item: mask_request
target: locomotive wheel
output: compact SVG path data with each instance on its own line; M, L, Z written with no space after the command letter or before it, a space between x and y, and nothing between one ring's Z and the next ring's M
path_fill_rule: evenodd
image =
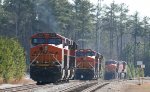
M38 85L42 85L50 83L48 82L37 81L36 85L37 84Z
M42 85L42 82L38 81L37 82L36 84L38 85Z

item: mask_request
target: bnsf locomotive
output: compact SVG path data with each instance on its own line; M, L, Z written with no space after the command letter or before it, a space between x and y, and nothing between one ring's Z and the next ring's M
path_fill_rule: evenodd
M108 80L110 79L121 78L119 79L124 78L122 79L126 78L127 68L127 63L124 61L123 61L109 60L105 62L105 68L104 79Z
M103 57L102 56L102 55L90 49L79 49L81 50L77 50L76 53L76 68L77 66L75 74L75 79L83 80L87 80L96 79L99 77L99 73L101 68L101 62Z
M75 52L77 48L77 47L76 43L71 40L64 37L58 34L54 33L38 33L34 35L32 35L31 40L30 57L30 77L34 80L38 82L36 83L49 82L56 82L62 80L68 80L73 78L74 76L74 71L76 63L76 59Z

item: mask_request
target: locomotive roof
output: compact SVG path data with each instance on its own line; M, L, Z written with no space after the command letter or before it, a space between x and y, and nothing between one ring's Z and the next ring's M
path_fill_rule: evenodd
M60 38L65 39L65 37L55 33L37 33L33 35L32 34L31 38L37 37L41 38L39 37L44 37L47 38L45 37L50 38L48 37L56 38Z
M93 51L91 52L96 52L96 51L89 49L80 49L78 51L82 52Z
M55 33L48 33L44 32L46 33L37 33L31 36L31 38L44 38L42 37L47 38L58 38L62 39L65 43L71 42L75 42L74 41L63 36L59 34Z
M119 61L111 59L109 60L104 61L107 62L112 62L123 63L128 63L125 61Z
M118 61L110 59L111 60L107 60L104 62L118 62Z
M95 51L96 50L88 49L80 49L76 51L79 51L84 52L91 51L101 55L101 54Z

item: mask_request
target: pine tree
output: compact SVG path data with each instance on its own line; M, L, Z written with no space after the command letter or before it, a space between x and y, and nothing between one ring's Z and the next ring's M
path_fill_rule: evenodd
M0 79L1 79L5 82L7 83L8 82L15 80L19 80L24 76L26 67L25 68L26 64L25 61L25 57L23 49L20 44L16 40L11 38L11 39L6 38L2 37L0 37L0 66L2 66L0 70Z
M95 18L93 14L92 14L95 10L94 11L94 6L87 0L74 0L74 11L75 11L74 15L74 19L75 25L74 23L75 28L74 26L75 35L75 39L80 45L79 49L80 48L87 48L85 44L87 44L90 37L92 38L95 34L93 34L92 33L94 30L94 18ZM93 43L93 39L92 39L92 43L94 44L96 43Z

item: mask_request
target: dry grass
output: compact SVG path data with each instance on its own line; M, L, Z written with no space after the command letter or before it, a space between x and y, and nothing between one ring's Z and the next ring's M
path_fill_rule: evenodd
M3 82L3 78L0 77L0 84L4 83Z

